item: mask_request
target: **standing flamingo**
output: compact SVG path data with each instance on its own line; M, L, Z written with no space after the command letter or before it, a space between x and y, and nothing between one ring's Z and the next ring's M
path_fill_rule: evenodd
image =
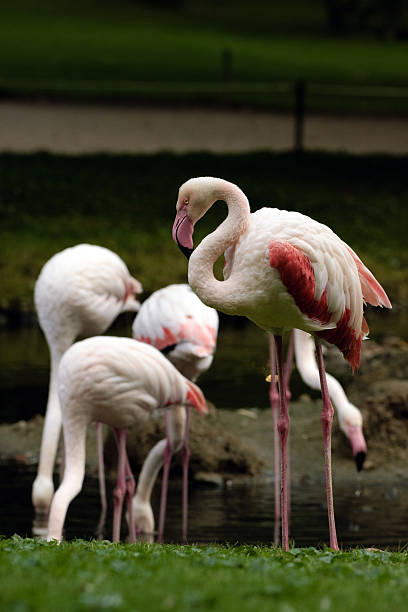
M168 438L175 443L179 443L184 425L184 412L179 411L181 406L191 405L204 414L207 410L203 394L197 386L180 374L174 366L155 348L129 338L120 338L99 336L78 342L69 348L61 359L58 386L64 430L65 450L65 467L63 479L52 500L48 528L48 539L61 540L64 521L69 503L81 491L85 469L86 426L93 421L102 422L115 429L118 442L118 482L115 490L113 540L117 541L120 537L120 526L122 506L125 492L128 467L126 452L126 429L145 420L154 409L166 409ZM132 514L132 502L130 498L129 509L131 530L133 525Z
M186 378L195 381L199 375L210 367L215 352L218 329L218 315L216 310L205 305L187 284L173 284L156 291L141 305L132 327L133 338L149 344L160 350L177 368ZM163 459L161 450L165 442L161 440L150 452L143 466L133 503L133 512L138 530L153 534L154 522L150 501L153 485ZM189 451L186 447L183 457L183 481L186 485L183 489L183 541L187 539L187 476ZM165 516L161 510L158 534L158 541L162 540ZM165 464L165 471L169 470Z
M35 303L40 325L45 335L49 347L51 360L49 393L42 438L38 471L32 490L32 501L38 517L47 517L54 489L52 476L61 426L61 416L57 388L57 376L59 364L63 354L79 336L89 336L103 333L122 311L136 311L140 305L133 296L142 290L141 284L131 276L125 264L118 255L107 249L96 245L80 244L64 250L51 257L43 267L35 285Z
M331 434L333 411L327 387L320 337L337 346L353 369L359 365L362 338L369 332L363 313L364 301L376 306L391 307L390 301L382 288L351 248L347 245L328 227L300 213L268 208L264 208L251 214L247 198L239 187L222 179L210 177L192 178L182 185L179 191L172 237L189 259L188 276L189 284L204 303L229 314L244 315L275 336L278 369L280 404L279 432L281 441L282 498L282 543L285 550L289 548L288 525L287 440L289 429L289 417L286 395L282 384L284 380L282 346L282 334L296 328L315 334L318 366L323 399L322 422L325 462L326 488L331 548L338 549L334 515L331 468ZM217 200L225 201L228 208L228 216L215 231L204 238L198 248L194 251L192 238L195 224ZM225 253L224 281L216 280L213 270L214 262Z

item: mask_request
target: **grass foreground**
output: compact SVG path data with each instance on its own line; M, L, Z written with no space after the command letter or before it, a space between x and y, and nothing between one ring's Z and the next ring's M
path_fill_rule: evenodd
M251 546L232 547L215 545L199 546L128 544L77 540L59 545L16 536L0 541L0 607L5 612L15 612L55 610L63 611L124 610L155 612L170 610L185 611L213 610L232 611L274 610L278 612L305 611L371 611L407 610L408 598L408 552L393 552L356 549L346 552L334 552L329 549L292 549L287 554L278 548Z

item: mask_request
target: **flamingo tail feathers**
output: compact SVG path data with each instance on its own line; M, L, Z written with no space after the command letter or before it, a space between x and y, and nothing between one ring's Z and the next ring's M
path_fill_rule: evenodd
M350 254L351 254L357 266L359 276L364 300L369 304L373 306L377 306L389 308L393 308L390 301L384 290L367 267L363 263L352 249L348 246Z
M208 414L208 408L203 394L199 387L190 381L186 380L188 388L187 396L186 397L186 401L196 408L199 413L204 414Z

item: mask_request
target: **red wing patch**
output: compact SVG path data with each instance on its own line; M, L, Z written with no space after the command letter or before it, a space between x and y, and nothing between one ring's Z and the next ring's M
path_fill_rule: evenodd
M278 270L281 280L294 300L297 306L302 313L312 319L317 320L324 324L330 322L331 314L328 309L327 294L325 289L319 301L315 299L315 279L313 267L309 259L301 250L286 242L272 242L269 248L270 266ZM317 332L317 334L338 347L353 368L358 367L360 358L362 334L357 337L356 332L349 325L351 312L347 308L334 329Z

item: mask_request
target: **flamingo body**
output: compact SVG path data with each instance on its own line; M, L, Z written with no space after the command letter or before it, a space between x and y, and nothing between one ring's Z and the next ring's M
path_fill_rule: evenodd
M277 365L279 381L280 416L278 426L281 443L282 487L282 542L285 549L289 549L288 522L288 452L289 414L284 386L285 382L282 347L282 334L295 328L321 335L340 349L353 368L359 365L362 338L369 332L363 316L363 302L379 306L392 307L383 289L353 251L328 227L300 213L266 207L251 214L248 199L239 187L222 179L211 177L192 178L180 187L176 208L176 216L173 226L173 238L189 260L188 274L189 284L204 303L229 314L244 315L275 336ZM335 525L331 469L331 434L333 414L325 373L321 344L316 338L318 368L323 400L323 408L321 417L324 445L327 500L331 548L338 549ZM218 199L226 201L228 209L228 216L215 231L205 237L195 251L193 247L194 225ZM213 270L214 262L225 253L224 281L216 280Z
M205 303L230 314L242 314L254 321L258 326L272 333L281 333L296 328L309 332L323 332L326 339L340 348L353 367L359 364L361 339L367 334L368 329L363 317L363 302L390 307L390 303L383 289L356 255L330 228L300 213L265 207L251 214L247 198L238 187L221 179L202 177L188 180L180 189L175 222L173 228L173 236L186 250L191 249L194 224L217 199L227 201L229 213L227 219L192 252L189 265L189 283ZM215 280L211 269L214 262L225 250L224 283Z
M183 375L193 381L211 365L216 346L218 327L218 314L216 310L205 305L187 284L173 284L156 291L144 301L135 318L132 328L133 338L149 344L160 350L176 367ZM158 471L163 463L166 440L162 440L151 450L144 463L138 482L136 494L133 501L133 513L137 531L146 534L153 534L154 526L153 512L150 503L150 496ZM173 437L175 443L173 451L179 450L183 434L183 425L179 419L174 421L178 429ZM183 516L187 517L187 489L183 494ZM183 449L183 472L187 469L184 465L189 453L186 445ZM187 524L183 528L183 538L187 538ZM159 536L162 529L159 523ZM183 486L187 487L187 482L183 482ZM165 519L161 510L162 521Z
M39 322L48 343L51 359L50 386L42 439L38 473L33 485L32 501L38 515L47 515L54 489L52 475L61 425L61 418L57 387L57 372L62 355L78 337L102 334L122 311L137 311L139 304L133 295L142 291L141 284L131 276L125 264L118 255L103 247L87 244L80 244L55 254L43 267L36 282L34 296Z
M142 305L134 321L132 328L133 338L148 343L165 353L167 358L189 379L194 380L211 365L216 346L216 342L218 330L218 315L216 310L205 305L191 289L187 284L174 284L161 289L153 293Z
M122 430L146 420L153 410L160 409L191 405L204 414L207 410L204 397L199 388L180 374L174 366L155 348L128 338L104 337L94 337L75 343L63 356L59 370L59 391L64 429L65 451L65 469L63 481L55 494L51 505L48 532L48 539L61 539L64 520L69 503L81 490L85 467L85 442L87 425L93 421L103 422L113 428Z

